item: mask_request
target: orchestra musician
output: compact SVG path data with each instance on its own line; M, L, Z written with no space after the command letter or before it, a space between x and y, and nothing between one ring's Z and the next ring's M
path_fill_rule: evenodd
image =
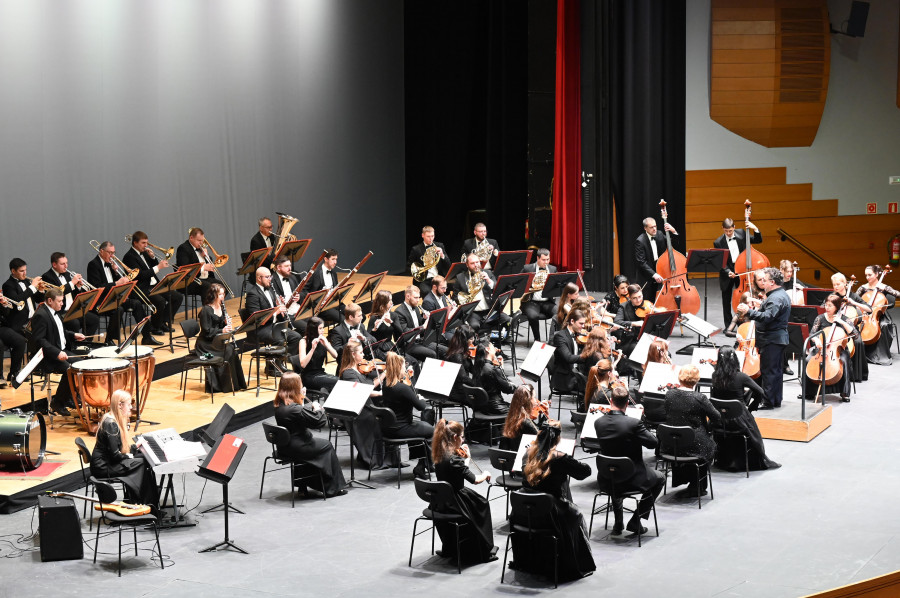
M643 291L639 285L633 284L627 287L629 298L628 302L622 304L614 319L614 323L625 328L615 331L619 339L619 349L629 356L637 344L640 327L647 312L652 311L652 304L644 299Z
M414 282L419 288L421 294L427 294L432 286L432 280L434 276L441 275L446 275L451 265L446 249L442 243L434 241L435 233L434 228L430 226L426 226L421 230L422 242L412 247L407 259L407 270L414 274L412 267L414 264L418 267L423 267L423 258L426 254L427 249L433 246L440 259L435 265L431 267L422 281Z
M634 244L634 254L637 270L637 283L645 288L647 297L655 297L664 279L656 271L656 262L667 250L667 244L665 234L658 230L656 219L649 217L643 220L644 233L638 236ZM671 224L666 223L665 229L677 236L677 232Z
M404 298L404 302L391 312L391 318L395 341L399 339L403 333L424 325L428 315L419 307L420 297L420 290L418 286L412 284L406 287ZM405 353L411 355L417 360L423 362L427 358L434 358L443 357L446 353L446 348L434 342L424 343L417 340L399 348Z
M468 324L476 330L480 330L491 306L492 292L496 282L493 272L482 270L479 258L474 254L470 254L466 260L467 270L457 276L455 282L457 293L457 302L462 303L459 293L469 294L469 285L476 285L474 279L480 278L483 284L480 290L469 300L477 301L477 305L469 317ZM501 312L497 313L501 328L508 326L510 318L507 314Z
M794 276L794 267L792 261L786 259L780 261L779 268L782 274L783 280L782 287L789 293L793 292L795 281L793 280ZM796 283L797 290L810 286L798 279ZM792 303L796 305L803 304L802 297L802 293L799 298L792 297Z
M511 383L503 370L502 361L496 348L490 344L486 345L479 343L476 347L471 377L476 386L482 388L488 395L487 403L483 405L475 405L476 410L480 413L492 415L507 414L510 405L503 398L502 394L511 394L516 390L516 386ZM469 433L474 435L474 430Z
M553 332L560 330L565 324L566 317L572 308L575 302L579 300L579 292L578 285L574 283L566 283L557 302L556 309L556 316L553 322L554 326Z
M288 313L292 318L291 327L302 335L306 329L306 319L293 318L299 309L307 292L304 290L299 293L294 293L302 281L301 277L292 272L292 263L289 257L282 255L274 260L274 270L271 285L274 290L286 304L294 299L288 309Z
M590 405L610 405L610 395L614 384L617 380L612 364L609 359L600 359L590 369L588 373L583 405L583 411L587 412L590 408Z
M272 233L273 224L271 219L267 217L262 217L258 219L258 232L254 234L250 241L250 251L266 248L270 248L276 245L277 239Z
M193 282L185 288L185 293L203 297L207 295L209 285L214 282L222 282L217 279L214 260L207 251L205 245L205 233L200 227L194 227L189 230L189 238L176 249L176 261L179 268L186 265L199 263L203 264L200 272L195 280L200 282Z
M537 434L538 429L533 419L533 415L538 407L538 401L534 393L534 387L527 383L517 387L513 394L508 411L499 445L500 450L508 450L517 451L523 434Z
M727 327L732 317L731 307L733 290L739 286L740 280L735 274L735 262L747 246L746 231L742 229L736 230L733 219L725 218L722 223L723 234L716 239L713 244L715 248L728 250L726 267L719 272L719 281L722 299L724 321ZM761 243L763 239L760 231L757 226L748 221L748 226L754 230L753 235L750 240L752 245Z
M417 445L410 446L410 459L421 458L419 469L432 469L430 459L430 445L434 432L434 411L418 395L412 386L405 383L404 379L408 376L408 369L401 356L391 351L387 353L385 361L385 377L382 387L382 402L384 406L391 409L395 415L395 425L381 429L385 438L422 438L425 442L427 451L422 455ZM413 409L420 411L420 419L414 422Z
M427 293L422 301L422 307L425 311L430 312L447 307L455 307L456 305L447 294L448 285L446 279L442 276L438 275L433 278L430 292Z
M392 314L391 310L393 305L391 292L383 289L377 291L372 302L372 308L367 321L366 328L369 334L378 341L392 338L394 333Z
M552 318L558 309L552 300L543 297L542 290L538 290L531 294L528 300L521 303L521 311L528 320L532 333L537 341L541 340L540 329L540 321ZM550 251L544 247L537 250L535 262L524 266L522 270L523 273L535 273L536 277L539 275L544 276L557 272L557 268L550 264Z
M849 290L847 279L842 273L838 272L831 276L833 290L839 297L847 299L847 305L855 307L859 312L860 315L871 313L871 307L863 301L862 297L856 292ZM854 366L852 381L857 382L868 380L868 361L865 356L865 351L859 351L853 357ZM863 323L861 317L851 323L859 330Z
M27 347L27 341L23 332L25 326L34 313L38 303L39 293L37 286L41 280L41 276L30 280L27 277L27 263L20 258L14 258L9 262L10 276L2 285L2 293L8 303L5 312L5 324L0 329L0 339L4 345L10 349L10 368L8 380L12 381L22 367ZM21 310L12 304L13 301L24 303Z
M826 299L824 304L825 312L817 316L809 332L810 337L819 332L834 325L839 326L847 337L853 339L856 344L856 350L860 352L858 331L851 321L840 313L841 307L847 303L847 299L832 292ZM818 397L820 392L823 396L830 390L837 390L843 402L850 402L849 398L852 387L853 369L848 348L826 347L826 360L829 352L837 350L843 373L840 380L833 385L829 385L823 391L819 387L819 380L805 378L806 382L805 395L807 400L812 400ZM811 349L804 362L804 366L813 357L821 354L823 342L827 344L832 337L831 331L826 331L823 335L819 335L810 345Z
M327 249L323 260L319 268L311 274L311 277L304 290L310 293L324 289L333 289L338 286L337 268L338 252L333 249ZM341 320L340 311L341 306L321 311L317 316L323 320L330 323L337 323Z
M554 355L554 364L550 377L551 388L563 392L571 392L576 390L580 394L584 394L586 379L577 368L582 361L576 338L585 326L586 317L580 310L574 309L568 314L568 323L564 328L554 334L551 343L555 348Z
M474 237L463 242L462 249L462 256L460 261L464 261L468 255L477 251L480 255L487 254L489 257L487 261L482 261L482 269L489 270L495 265L497 257L499 253L499 244L495 239L487 238L487 230L485 224L478 222L473 229Z
M325 372L324 365L326 354L337 360L337 353L324 335L324 323L321 318L314 316L309 319L306 333L299 343L299 353L290 357L295 371L300 372L305 386L315 389L330 392L337 381L336 377Z
M50 289L45 294L45 302L36 310L31 322L32 332L30 340L30 351L33 355L39 348L43 350L43 367L52 373L63 374L68 370L75 341L83 341L86 337L80 333L75 333L65 330L58 312L62 309L64 301L63 293L57 289ZM68 381L64 374L49 407L55 412L64 416L70 415L67 407L75 407Z
M55 252L50 255L51 263L51 268L40 277L43 281L56 286L65 286L64 305L64 311L68 310L72 303L75 294L86 290L83 278L80 274L73 274L68 271L68 260L66 254L59 252ZM87 312L84 316L84 331L87 336L94 336L99 328L99 316L93 312ZM65 329L74 332L82 332L82 317L64 322Z
M337 359L340 363L344 348L351 339L358 341L364 346L364 352L372 353L370 346L378 341L361 326L363 315L360 306L354 303L348 303L344 308L343 318L340 324L332 328L328 335L328 339L337 354ZM377 358L382 360L388 348L380 346L375 349Z
M249 340L263 344L279 344L286 342L288 354L293 358L298 354L301 337L296 331L288 328L287 310L274 291L271 284L271 271L264 266L256 269L256 283L247 287L244 307L242 311L242 319L246 320L250 315L258 311L277 308L274 316L270 318L265 324L248 333ZM281 374L277 370L269 368L268 375L277 376ZM317 388L308 384L308 387Z
M621 274L617 274L613 279L613 290L608 293L605 298L606 304L605 309L614 316L618 313L620 306L628 301L628 290L629 282L627 277Z
M151 316L150 329L151 334L162 334L175 331L169 318L170 306L173 319L185 297L177 291L170 291L164 294L150 295L151 288L157 284L160 278L159 271L169 266L168 259L159 260L148 246L148 235L142 231L137 231L132 235L131 246L122 259L123 263L130 268L138 269L139 273L136 279L138 288L144 293L155 307L157 311Z
M876 342L865 345L866 358L868 362L878 365L892 365L891 348L893 341L893 321L888 311L895 303L900 292L879 280L883 272L882 266L876 265L870 265L865 268L866 283L859 288L858 293L872 307L872 303L876 301L876 291L883 296L885 308L881 310L879 323L880 329L880 336Z
M225 342L216 338L221 334L233 332L234 328L225 306L226 291L223 285L216 283L209 284L208 296L204 297L203 304L198 316L200 330L195 345L195 352L201 357L205 352L223 359L223 364L218 367L208 367L205 386L206 392L230 392L234 390L245 390L247 386L239 357L232 342ZM226 368L224 363L228 363L230 367Z

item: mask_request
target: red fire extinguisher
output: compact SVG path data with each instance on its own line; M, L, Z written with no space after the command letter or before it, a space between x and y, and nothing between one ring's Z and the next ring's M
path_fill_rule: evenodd
M900 265L900 234L893 237L889 243L889 263L894 266Z

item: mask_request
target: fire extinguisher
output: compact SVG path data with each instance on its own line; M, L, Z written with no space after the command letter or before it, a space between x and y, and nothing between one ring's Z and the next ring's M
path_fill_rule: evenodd
M893 237L889 243L889 262L892 266L896 266L900 265L900 234Z

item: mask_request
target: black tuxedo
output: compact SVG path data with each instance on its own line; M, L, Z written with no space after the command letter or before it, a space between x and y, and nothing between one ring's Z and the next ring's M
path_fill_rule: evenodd
M283 287L281 275L274 271L272 272L271 287L287 304L291 297L291 292L285 292ZM287 283L291 291L295 290L300 283L302 277L290 273L287 277ZM302 334L305 334L306 326L306 320L294 319L291 326ZM301 305L308 291L304 290L300 294L297 301L294 303L298 306Z
M89 283L97 288L105 289L96 304L98 308L106 298L112 288L116 286L115 281L122 277L122 272L113 268L106 268L105 262L98 255L89 262L87 268L87 278ZM146 305L135 297L136 292L132 291L127 299L118 310L105 312L109 317L106 338L108 340L119 340L120 325L123 307L130 307L137 321L142 320L146 315ZM108 282L105 273L107 269L111 272L113 282ZM144 327L144 338L150 336L150 328Z
M189 240L187 240L177 247L175 258L178 267L182 267L187 265L207 262L199 256ZM208 287L214 282L221 282L216 276L215 271L209 271L206 279L202 279L199 273L196 279L201 284L192 283L186 287L185 292L192 295L198 295L205 298ZM213 259L209 251L210 259Z
M423 263L422 259L425 254L426 248L425 243L419 243L411 248L410 252L407 259L407 271L411 273L411 267L413 263L421 267ZM432 244L441 250L443 255L436 266L439 275L446 275L451 265L447 251L443 244L439 242L435 242ZM429 276L420 282L416 282L420 289L422 297L430 292L433 277Z
M344 348L351 338L351 332L345 320L333 327L328 335L328 340L337 353L337 361L339 365L342 361L342 356ZM366 327L361 324L356 327L363 336L364 340L362 341L364 345L370 345L377 341L366 329ZM367 358L370 358L371 351L365 347L363 348ZM383 358L385 353L383 349L379 353L379 358Z
M644 296L653 302L660 285L653 280L653 276L657 271L650 240L645 230L635 239L634 248L634 257L637 270L636 281L638 285L644 285ZM654 238L658 257L663 256L667 250L666 238L664 232L658 230Z
M39 302L40 294L31 285L22 291L18 280L11 277L2 284L3 294L11 300L26 302L24 309L19 310L14 306L2 309L4 324L0 329L0 342L10 349L10 378L14 377L20 370L26 353L27 343L22 331L29 318L29 311L27 300L30 298L35 309ZM2 360L0 360L0 368L2 368Z
M719 282L722 295L723 317L726 325L730 324L732 317L731 303L732 291L739 286L739 278L732 278L728 276L729 272L734 272L735 265L732 259L728 244L723 233L714 241L713 247L726 250L726 268L719 271ZM746 249L746 230L736 229L734 232L734 237L737 244L739 254ZM763 241L761 233L755 231L751 239L751 244L758 244Z
M277 243L277 237L270 235L268 237L264 237L261 232L258 231L251 239L250 244L250 252L268 247L275 247ZM268 239L270 245L267 245L266 240Z
M399 338L402 334L416 327L413 321L413 314L414 312L418 326L422 326L427 314L421 307L411 308L405 301L394 309L391 315L395 341ZM423 361L427 358L438 358L446 353L445 348L434 343L423 344L419 341L399 348L403 350L414 357L419 361Z
M478 243L477 239L473 237L464 241L462 248L463 255L460 261L465 261L468 255L475 251L475 249ZM486 236L485 240L487 244L493 246L494 250L499 251L499 244L495 239L487 238ZM493 251L489 261L492 269L496 262L496 256L494 256Z
M169 302L171 302L171 310L173 317L180 307L184 296L176 291L152 296L149 295L151 288L156 285L163 276L153 270L159 265L159 260L145 252L141 255L132 245L121 260L130 268L138 269L139 273L136 279L138 288L146 295L156 310L151 319L151 328L161 330L169 326Z
M433 292L430 292L423 297L421 308L426 311L431 312L449 306L449 298L446 294L440 298L436 297Z
M549 319L554 317L557 311L556 303L553 300L535 299L532 294L532 298L521 303L521 310L529 322L535 340L540 340L540 321ZM522 268L522 273L537 273L538 270L536 262L531 264L527 264ZM547 269L548 273L557 273L557 267L548 264Z
M73 300L75 295L84 291L80 288L76 287L72 284L73 275L69 271L59 274L51 268L41 276L42 280L54 285L65 284L65 301L64 306L69 304ZM84 317L85 333L88 337L95 334L99 328L99 316L93 312L87 312ZM74 332L82 332L82 321L80 318L64 322L65 329Z
M493 298L493 289L496 284L496 278L492 271L486 270L485 272L490 282L486 282L482 288L482 292L488 308L481 310L476 309L472 311L467 322L475 331L479 331L484 323L484 318L489 312ZM468 293L468 282L470 277L470 273L467 269L458 275L454 282L454 286L457 292L457 302L461 304L463 303L459 298L459 293ZM499 322L501 327L508 326L510 318L506 313L498 313Z
M321 264L313 273L305 288L309 293L321 290L325 287L325 276L324 269ZM338 323L341 319L342 305L338 308L333 308L320 312L318 316L327 322ZM336 269L332 269L327 275L331 278L332 290L338 286L338 278Z
M32 333L30 341L30 353L34 353L39 349L43 349L43 366L45 370L54 373L63 374L54 397L54 404L62 406L71 399L71 393L68 381L65 374L69 367L69 362L59 359L60 353L64 351L70 356L74 347L75 339L74 333L64 330L64 338L60 338L59 330L54 320L53 311L45 304L36 311L32 319Z
M634 465L634 474L618 486L617 490L622 492L638 490L642 492L639 511L634 515L633 520L636 525L638 516L648 518L652 505L663 487L665 478L661 473L646 465L643 459L642 448L655 449L658 443L656 438L644 425L640 420L627 416L624 412L615 410L594 421L594 427L602 454L611 457L627 457ZM621 525L622 517L622 502L617 500L614 509L617 524ZM598 484L602 490L610 490L605 479L598 475Z
M277 295L271 286L263 291L257 283L247 287L244 299L244 306L241 312L242 321L246 320L249 316L258 311L269 309L278 305ZM253 331L248 332L248 339L252 344L258 341L262 344L281 344L284 339L280 330L285 329L285 324L278 325L276 334L276 323L285 321L285 316L273 316L266 324ZM293 355L297 354L299 350L300 335L289 327L286 331L288 352Z
M577 389L583 394L585 386L585 379L574 367L582 361L580 355L577 351L577 345L574 337L567 327L553 334L551 343L555 348L552 367L550 372L551 388L565 392L569 392Z

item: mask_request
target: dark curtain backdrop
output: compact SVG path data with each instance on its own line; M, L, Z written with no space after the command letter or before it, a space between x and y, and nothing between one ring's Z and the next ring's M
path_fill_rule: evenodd
M675 248L684 251L685 149L685 0L615 0L609 2L610 69L609 78L612 165L610 176L616 205L621 268L631 279L635 273L633 250L634 240L643 232L642 220L650 215L662 227L658 202L664 198L668 205L669 221L680 233L672 239Z
M502 249L524 249L524 226L527 210L526 192L527 94L527 3L495 0L437 1L407 0L404 5L406 168L406 245L419 243L422 225L434 225L437 240L446 244L452 260L459 260L461 241L472 236L471 224L483 216L467 219L469 211L482 209L489 236L497 239Z

